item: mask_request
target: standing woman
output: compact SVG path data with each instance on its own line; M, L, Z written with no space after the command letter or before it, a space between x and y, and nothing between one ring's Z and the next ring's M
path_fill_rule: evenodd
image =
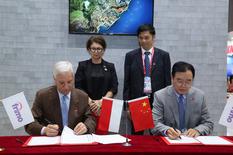
M107 45L103 37L101 36L93 36L88 39L88 40L86 44L86 48L89 53L91 57L89 60L87 60L80 62L79 63L75 76L75 87L84 90L89 96L89 104L93 113L97 116L99 116L100 111L102 104L102 97L106 97L111 98L117 93L118 87L118 81L114 65L115 64L105 61L102 57L105 51Z

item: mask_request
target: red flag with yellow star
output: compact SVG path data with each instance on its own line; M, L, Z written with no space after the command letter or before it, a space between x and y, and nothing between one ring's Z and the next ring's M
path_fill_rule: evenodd
M150 105L149 100L147 96L139 98L132 100L130 100L128 101L130 113L131 113L131 119L132 119L135 131L136 132L152 128L154 127L154 125L152 117L152 111Z

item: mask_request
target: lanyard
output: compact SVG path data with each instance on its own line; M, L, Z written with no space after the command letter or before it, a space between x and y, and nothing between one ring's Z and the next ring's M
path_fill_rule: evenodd
M151 73L152 64L154 53L154 48L152 48L152 50L150 60L150 71ZM143 69L144 75L146 75L145 64L144 60L145 58L144 52L142 55Z

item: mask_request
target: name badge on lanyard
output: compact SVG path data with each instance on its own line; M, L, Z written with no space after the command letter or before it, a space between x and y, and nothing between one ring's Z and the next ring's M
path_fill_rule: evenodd
M152 93L151 79L150 74L149 72L151 71L152 61L154 53L154 49L152 49L151 58L151 60L147 60L150 59L148 58L149 56L148 52L145 52L145 57L143 62L144 70L144 92L145 94L149 94ZM147 59L146 58L147 55ZM149 63L149 67L148 65Z
M151 82L151 77L147 76L145 76L144 79L144 93L148 94L151 93L152 93Z

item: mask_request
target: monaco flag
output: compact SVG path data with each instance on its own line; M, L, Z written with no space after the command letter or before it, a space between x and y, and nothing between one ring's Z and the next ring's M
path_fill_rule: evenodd
M132 100L130 100L128 101L130 113L131 113L131 119L132 119L135 131L136 132L141 131L147 129L153 128L154 126L153 120L152 117L152 111L150 105L149 100L147 96L139 98Z
M16 129L34 121L34 119L31 112L30 108L23 92L22 92L15 95L9 97L2 100L4 107L10 119L12 125L14 129Z
M104 131L108 131L118 133L119 131L120 123L122 114L123 104L123 100L112 99L108 98L103 98L102 100L102 104L99 121L98 123L97 130Z
M220 118L219 123L229 128L233 128L233 96L230 96L227 101L227 104L226 104L224 109Z

